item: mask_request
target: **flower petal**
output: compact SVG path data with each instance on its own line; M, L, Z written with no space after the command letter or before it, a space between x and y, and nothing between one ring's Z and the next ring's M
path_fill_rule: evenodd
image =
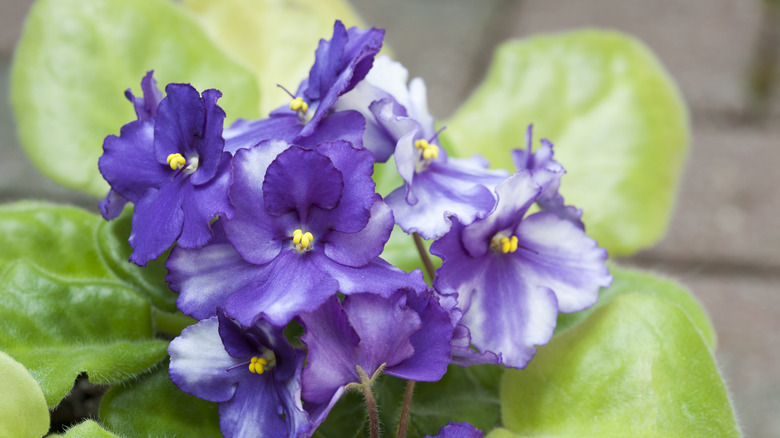
M206 400L220 402L229 400L234 394L241 375L235 373L225 371L242 361L231 356L224 349L219 332L219 325L217 317L210 317L184 329L179 337L175 338L169 345L168 350L171 359L169 372L171 380L183 391Z
M156 258L172 246L181 233L184 216L182 209L182 178L167 183L158 189L149 189L145 195L136 203L132 221L132 230L128 241L134 250L129 259L140 266L145 266L148 261Z
M172 174L170 167L162 165L155 159L153 146L154 140L154 126L151 122L135 121L122 126L119 137L113 136L106 137L103 144L104 152L98 162L100 172L113 189L131 202L137 202L149 188L157 188L169 180Z
M367 264L382 253L384 247L390 236L394 223L392 212L388 206L382 201L381 197L377 194L371 210L371 218L365 228L355 233L344 233L333 231L327 234L327 241L324 248L325 254L334 261L343 265L354 267L360 267Z

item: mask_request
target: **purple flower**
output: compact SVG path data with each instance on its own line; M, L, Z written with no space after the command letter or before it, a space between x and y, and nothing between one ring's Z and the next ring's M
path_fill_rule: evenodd
M255 318L261 317L277 325L284 325L300 312L311 311L338 292L348 294L369 290L385 295L405 287L419 290L425 287L420 270L408 275L379 258L393 226L393 215L375 191L372 179L373 161L370 151L355 148L346 142L322 143L312 150L280 141L269 141L252 148L239 150L232 161L233 182L229 195L235 209L234 218L220 222L224 230L224 236L215 228L216 237L213 243L196 251L175 248L167 264L172 289L180 293L178 305L183 312L200 319L213 315L216 306L224 306L227 313L245 325L251 325Z
M528 172L518 172L497 187L498 204L491 214L468 225L453 220L452 230L431 246L431 253L442 258L443 262L433 285L442 293L458 292L459 305L463 310L462 323L470 329L473 345L480 350L500 354L506 366L523 368L535 354L535 346L547 343L552 336L558 312L570 313L589 307L596 301L599 289L612 283L606 263L607 253L577 225L550 212L540 212L524 217L529 208L543 191Z
M290 105L281 107L273 111L268 118L255 121L239 121L225 131L226 149L234 154L238 149L250 147L263 140L276 139L306 145L301 139L313 135L338 98L349 91L366 76L373 63L373 58L381 48L384 36L384 30L376 29L359 29L355 27L346 29L341 21L335 21L333 35L330 40L321 40L315 54L315 62L310 71L308 78L302 81ZM338 130L342 123L331 123L326 131L318 134L319 141L332 141L345 138ZM350 115L341 115L352 119L348 125L362 118L356 113L349 111Z
M306 331L301 340L309 347L308 363L303 373L303 400L319 403L326 403L349 383L362 383L356 367L360 367L370 377L379 371L399 378L420 381L437 381L443 376L450 361L450 342L452 331L449 314L439 303L432 290L426 290L420 295L410 290L399 290L388 297L367 293L348 295L341 303L334 295L315 311L302 314L299 318Z
M559 191L561 178L566 172L562 165L553 159L553 145L548 139L541 139L541 147L532 153L532 136L533 126L529 124L526 135L526 149L514 149L511 154L516 168L520 171L526 170L530 172L534 179L542 188L541 192L536 201L542 211L550 211L576 224L581 228L585 227L581 221L582 211L576 207L564 205L564 200Z
M153 77L153 71L149 71L144 77L141 82L143 97L135 97L130 89L126 89L125 94L126 98L133 104L137 117L138 121L152 121L156 117L157 107L162 99L162 94L158 88L156 82ZM105 219L111 220L119 216L128 200L120 194L111 188L105 200L100 202L99 207L101 212Z
M145 100L133 99L139 119L123 126L119 137L109 135L104 142L104 152L99 161L100 171L112 188L105 202L107 211L113 211L123 198L135 204L130 243L134 251L129 259L140 266L157 257L177 241L181 247L194 248L206 244L212 236L209 223L215 216L231 216L232 210L227 198L227 188L230 181L229 166L230 155L223 152L222 125L226 113L215 103L222 93L214 89L203 91L203 98L190 84L169 84L166 88L167 97L163 98L155 110L152 102L156 99L152 77L148 75L144 80Z
M242 327L219 311L217 315L184 329L179 337L172 341L168 349L171 358L169 372L171 380L184 392L219 404L220 427L224 437L241 437L246 436L289 437L308 436L324 419L337 397L321 405L317 405L313 411L305 411L300 400L301 374L305 353L290 346L281 330L263 321L259 321L250 327Z
M406 82L408 75L406 69L385 57L380 57L364 82L338 102L336 108L342 110L350 109L360 111L367 120L363 142L377 157L377 162L388 158L390 148L394 149L397 170L406 183L387 196L386 201L393 211L396 222L407 233L417 232L426 239L435 239L444 234L450 227L449 215L457 216L462 223L468 223L488 213L496 203L491 190L509 174L502 170L488 170L488 162L478 155L466 160L450 158L438 143L432 117L428 112L425 85L420 78L413 79L407 88Z
M446 426L442 427L439 432L435 437L427 436L425 438L483 438L483 432L467 422L449 422Z

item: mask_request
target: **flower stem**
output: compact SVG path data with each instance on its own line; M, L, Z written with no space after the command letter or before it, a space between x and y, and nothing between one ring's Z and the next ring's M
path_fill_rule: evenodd
M411 405L412 401L415 382L410 379L407 384L403 402L402 409L400 416L398 430L396 438L406 438L407 431Z
M181 334L181 331L185 328L197 322L196 320L180 312L166 312L152 306L152 315L153 325L156 332L166 334L175 337Z
M435 268L424 245L423 240L417 233L413 233L413 236L415 244L424 266L427 273L431 281L433 281L435 274Z
M365 400L369 418L370 438L380 438L380 433L379 424L378 411L372 389L373 380L376 378L376 374L370 378L364 370L358 365L356 368L361 381L361 386Z

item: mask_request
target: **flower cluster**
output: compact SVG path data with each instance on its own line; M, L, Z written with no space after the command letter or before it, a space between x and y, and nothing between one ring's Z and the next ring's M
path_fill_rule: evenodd
M513 152L517 172L490 170L484 157L451 158L441 146L426 101L424 82L416 78L407 85L407 70L385 56L375 57L382 47L384 30L349 28L336 21L332 38L320 41L310 73L290 96L290 102L259 120L240 120L223 129L225 114L217 102L222 93L214 89L199 93L189 84L168 84L163 97L150 72L142 79L143 98L127 92L138 118L122 127L120 136L107 136L99 166L111 189L100 207L106 220L116 217L128 201L135 205L130 240L133 262L143 265L173 247L166 263L169 285L178 295L178 309L198 320L170 344L170 378L183 391L219 404L221 430L225 436L310 436L346 389L369 384L381 373L415 381L437 381L451 363L463 366L486 362L524 368L538 346L550 341L558 312L574 312L592 305L611 278L605 263L607 253L585 234L579 209L565 205L558 189L564 168L552 158L552 144L546 141L533 153L530 127L525 150ZM420 270L405 273L380 257L395 224L416 238L435 239L430 252L444 260L430 288ZM384 198L375 192L373 164L392 158L404 183ZM283 331L290 323L301 325L305 333L292 345ZM471 427L450 425L446 431Z

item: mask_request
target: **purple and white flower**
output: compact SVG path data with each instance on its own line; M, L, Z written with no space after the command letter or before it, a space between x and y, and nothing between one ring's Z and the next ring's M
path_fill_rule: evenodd
M452 230L431 245L431 253L442 258L443 262L433 285L442 293L457 293L463 316L461 322L470 329L473 345L481 351L490 351L500 355L505 365L520 368L524 367L536 352L535 346L546 344L552 336L558 312L569 313L587 308L597 301L599 289L610 284L612 278L606 265L607 253L577 225L551 212L539 212L525 217L527 211L543 192L529 172L520 172L511 176L497 187L498 204L491 214L466 226L454 219Z

